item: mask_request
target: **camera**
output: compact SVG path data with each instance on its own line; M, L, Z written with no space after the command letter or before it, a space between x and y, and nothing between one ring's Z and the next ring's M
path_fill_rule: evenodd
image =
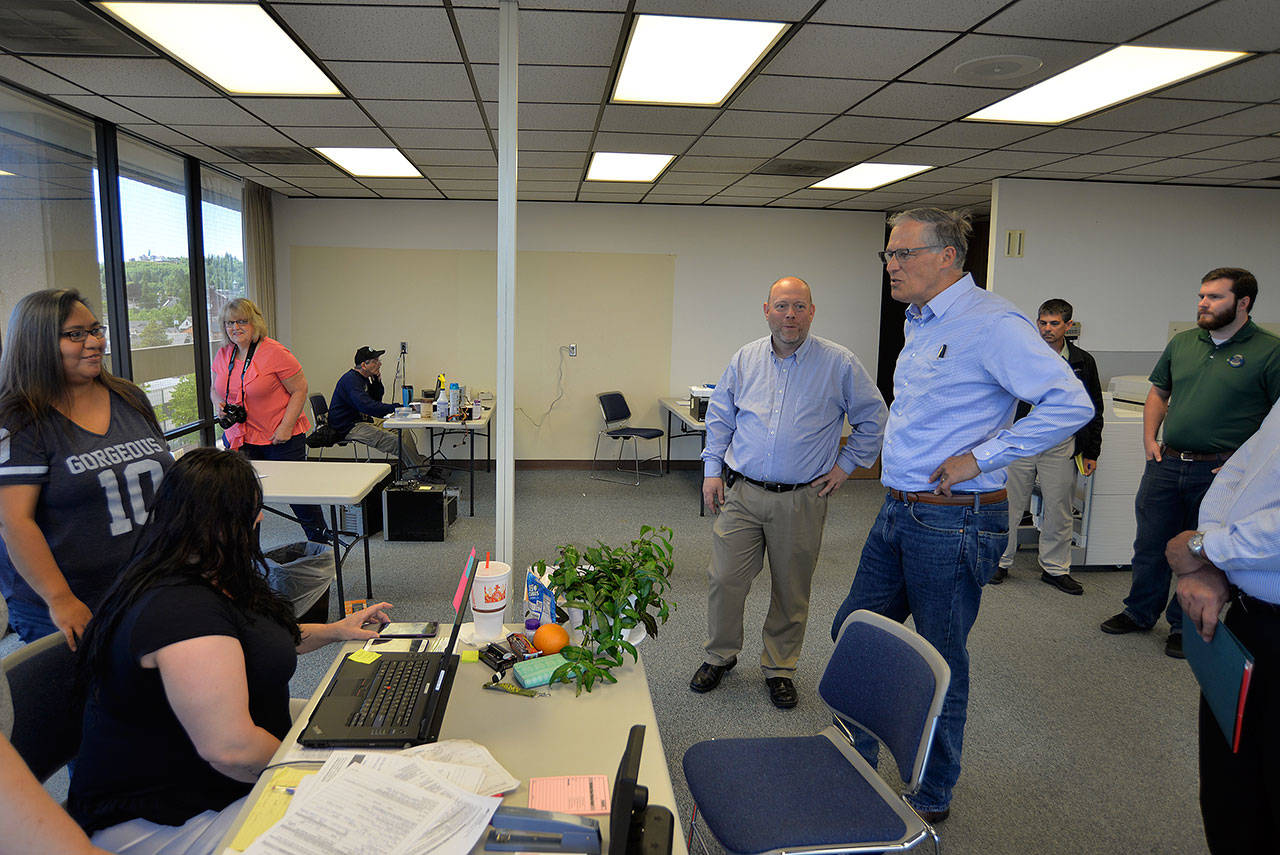
M216 423L225 430L237 424L246 422L247 418L247 411L243 405L233 404L228 403L223 405L222 410L222 415L216 419Z

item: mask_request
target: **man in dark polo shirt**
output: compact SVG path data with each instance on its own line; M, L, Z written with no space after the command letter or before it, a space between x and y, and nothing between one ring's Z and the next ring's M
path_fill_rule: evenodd
M1152 629L1163 607L1170 626L1165 653L1182 659L1182 611L1177 598L1170 598L1171 569L1165 557L1165 544L1180 532L1196 529L1201 502L1219 467L1257 430L1280 395L1280 340L1248 319L1257 297L1257 280L1247 269L1217 268L1204 276L1199 293L1197 328L1180 333L1170 340L1149 378L1152 385L1145 403L1143 436L1147 462L1135 503L1137 524L1130 591L1122 611L1100 625L1104 633L1119 634ZM1164 423L1163 444L1155 436Z

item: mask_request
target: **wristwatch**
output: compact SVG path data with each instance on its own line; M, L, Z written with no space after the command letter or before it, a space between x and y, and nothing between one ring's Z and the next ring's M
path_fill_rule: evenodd
M1189 551L1193 556L1202 561L1207 561L1204 550L1204 533L1197 531L1188 539L1187 546Z

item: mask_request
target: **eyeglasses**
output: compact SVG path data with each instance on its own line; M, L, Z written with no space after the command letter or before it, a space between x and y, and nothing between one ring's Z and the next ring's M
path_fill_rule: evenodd
M900 264L912 258L918 253L924 250L935 250L945 248L945 245L931 245L912 248L902 248L894 250L889 250L877 252L877 255L882 264L887 264L890 258L895 258Z
M248 327L252 325L252 321L249 319L234 319L225 321L225 325L227 328L242 327Z
M73 329L60 332L61 336L78 343L85 341L87 337L91 335L100 340L105 340L107 335L107 329L106 325L99 324L87 329Z

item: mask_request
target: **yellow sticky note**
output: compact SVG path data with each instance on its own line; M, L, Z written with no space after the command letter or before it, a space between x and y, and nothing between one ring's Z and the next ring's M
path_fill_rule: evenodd
M283 817L289 806L293 791L304 777L313 774L318 770L286 767L277 770L268 782L260 796L254 803L249 815L231 843L231 847L238 851L244 851L263 833Z
M361 649L350 654L348 658L354 661L365 664L370 664L376 661L382 655L377 652L371 650Z
M466 663L469 662L473 663L479 661L479 652L475 650L465 650L460 652L460 662Z

